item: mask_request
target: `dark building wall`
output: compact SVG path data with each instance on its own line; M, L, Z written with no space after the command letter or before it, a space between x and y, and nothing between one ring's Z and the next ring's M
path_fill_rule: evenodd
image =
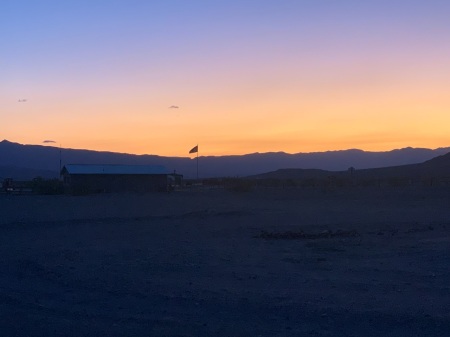
M81 175L71 175L65 176L65 183L71 193L98 193L121 192L138 192L159 191L163 191L167 189L167 174L143 175L114 175L110 174L106 175L96 174L83 174Z

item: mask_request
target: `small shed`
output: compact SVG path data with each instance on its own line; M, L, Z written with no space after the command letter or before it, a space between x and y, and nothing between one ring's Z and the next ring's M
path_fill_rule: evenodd
M181 183L182 175L171 173L163 166L155 165L87 165L69 164L62 168L61 173L66 191L76 194L101 193L122 192L138 192L161 191L167 191L172 189L175 183Z

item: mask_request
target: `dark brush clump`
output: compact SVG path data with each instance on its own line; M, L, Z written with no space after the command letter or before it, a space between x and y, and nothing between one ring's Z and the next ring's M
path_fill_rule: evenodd
M302 231L294 232L290 231L282 232L271 232L263 231L259 234L258 238L267 239L274 239L291 240L306 239L310 240L327 238L346 237L358 237L361 235L355 230L351 230L347 231L345 230L341 230L333 231L328 230L318 233L306 233Z

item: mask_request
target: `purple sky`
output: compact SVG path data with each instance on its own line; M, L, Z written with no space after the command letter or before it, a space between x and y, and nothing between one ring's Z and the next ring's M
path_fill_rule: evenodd
M199 144L203 154L215 155L273 151L302 152L356 148L368 150L386 150L407 146L432 148L450 145L450 19L450 1L331 1L312 0L282 1L206 1L186 0L118 1L95 0L39 1L5 0L0 3L0 138L23 143L38 144L49 138L66 147L138 153L185 156L192 146Z

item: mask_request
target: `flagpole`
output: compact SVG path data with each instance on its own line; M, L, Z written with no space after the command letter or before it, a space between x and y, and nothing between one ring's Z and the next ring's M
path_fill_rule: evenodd
M199 178L199 166L198 161L199 163L198 147L198 143L196 146L192 148L189 152L189 154L193 153L197 153L196 161L197 163L196 162L197 168L197 182Z

